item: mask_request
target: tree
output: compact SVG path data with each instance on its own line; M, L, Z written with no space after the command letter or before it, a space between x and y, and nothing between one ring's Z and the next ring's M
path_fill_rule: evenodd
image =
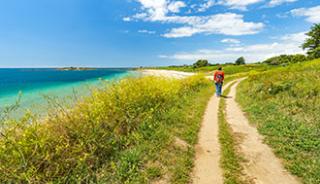
M208 61L209 60L198 60L197 62L193 64L194 69L195 68L198 68L208 66L210 65Z
M245 58L243 57L239 57L241 58L238 58L235 62L236 65L240 65L245 64Z
M307 53L310 58L320 58L320 24L314 24L316 25L312 26L311 30L307 33L306 34L308 37L305 42L302 46L302 47L304 50L307 49Z

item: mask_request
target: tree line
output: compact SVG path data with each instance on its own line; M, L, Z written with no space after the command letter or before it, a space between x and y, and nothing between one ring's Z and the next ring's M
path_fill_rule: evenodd
M199 60L192 65L193 68L199 68L208 66L212 66L221 65L219 64L213 64L209 63L209 61L205 59L201 59ZM240 57L233 63L225 63L228 64L242 65L246 64L245 59L244 57Z

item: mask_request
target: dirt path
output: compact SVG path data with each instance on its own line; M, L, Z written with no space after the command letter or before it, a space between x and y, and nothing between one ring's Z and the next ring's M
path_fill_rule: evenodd
M218 136L218 115L219 99L214 95L210 100L207 107L204 117L200 131L199 136L198 144L196 146L196 153L195 166L193 171L192 178L194 184L223 184L223 173L219 165L220 159L220 146ZM225 89L231 83L229 83L223 88Z
M267 145L263 143L263 137L257 132L256 128L250 126L248 121L239 107L234 98L236 94L236 88L240 81L240 79L231 89L229 96L226 101L227 108L226 110L228 123L231 125L233 131L237 134L241 136L240 151L243 155L246 161L244 166L244 170L247 175L254 183L261 184L294 184L299 183L298 180L287 172L282 165L280 160L276 157L272 151Z

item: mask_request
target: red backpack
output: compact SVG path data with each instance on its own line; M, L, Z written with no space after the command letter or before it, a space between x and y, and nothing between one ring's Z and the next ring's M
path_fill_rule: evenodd
M222 83L223 82L223 78L222 74L218 73L216 76L216 82L218 83Z
M215 75L215 79L214 79L216 83L222 83L224 79L223 72L217 71Z

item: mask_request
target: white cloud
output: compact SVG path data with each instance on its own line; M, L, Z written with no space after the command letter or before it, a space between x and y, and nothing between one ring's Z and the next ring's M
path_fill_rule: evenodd
M247 6L254 4L255 4L265 1L263 0L221 0L217 2L219 3L217 4L219 4L230 7L231 9L246 10L247 10Z
M199 12L203 12L215 5L220 5L229 7L231 9L236 9L244 11L248 9L246 8L251 5L259 3L264 1L266 0L206 0L206 2L202 4L200 4L198 10ZM192 5L194 6L193 8L197 6L198 5ZM291 0L286 0L289 1L293 1ZM278 0L273 0L276 1Z
M176 23L181 23L185 25L178 28L173 28L170 32L163 35L164 37L173 38L190 36L201 33L208 34L212 34L235 35L243 35L256 34L264 27L264 23L245 22L243 19L243 15L236 14L232 13L226 13L222 14L218 14L209 16L205 16L199 17L200 16L180 17L171 17L172 21Z
M188 61L192 62L200 58L207 59L214 63L217 62L221 63L224 62L232 62L236 60L239 56L244 56L248 62L255 62L262 61L268 58L279 55L284 54L296 54L298 53L303 54L304 52L300 47L300 46L305 38L304 36L304 32L299 33L291 34L281 36L277 42L263 44L259 44L249 45L241 47L230 47L223 49L203 49L192 52L179 52L172 55L161 55L161 58L180 60L184 62Z
M142 5L141 10L142 12L136 14L129 18L124 18L125 21L139 20L151 22L157 22L175 24L179 24L182 26L173 28L166 33L161 35L164 37L171 38L188 37L192 36L196 34L212 34L235 35L243 35L256 34L264 27L264 23L248 22L244 22L243 15L232 13L226 13L204 16L181 16L173 14L177 12L179 9L185 5L180 2L182 1L158 0L136 0ZM171 9L170 6L176 7Z
M287 42L295 42L299 44L299 43L301 44L307 39L307 35L305 34L308 32L301 32L293 34L288 34L281 37L280 39Z
M160 21L164 19L168 13L177 13L181 10L179 9L186 6L184 2L183 1L179 1L161 0L137 0L142 6L142 10L146 11L145 12L144 14L144 18L147 18L152 21ZM138 18L137 16L134 17Z
M125 17L124 16L123 21L128 22L132 20L130 17Z
M268 4L269 7L272 7L280 5L286 3L290 3L298 1L296 0L271 0Z
M185 37L189 37L197 33L200 33L201 31L192 27L181 27L179 28L174 28L168 33L163 34L162 36L168 38L176 38Z
M155 31L145 30L138 30L139 33L152 34L156 34L156 32Z
M186 7L186 4L184 2L180 1L175 1L177 2L173 2L168 5L168 10L171 12L175 13L179 13L181 8Z
M293 14L291 15L298 16L302 16L307 18L305 19L309 22L314 23L319 23L320 21L320 6L314 6L316 7L306 8L302 8L296 9L289 11Z
M233 44L237 44L241 43L239 40L230 38L227 38L220 41L223 43Z
M134 15L133 18L136 19L143 19L148 17L148 14L146 13L138 13Z
M210 8L215 5L215 1L213 0L206 0L208 1L203 4L200 4L198 10L198 12L204 12Z

